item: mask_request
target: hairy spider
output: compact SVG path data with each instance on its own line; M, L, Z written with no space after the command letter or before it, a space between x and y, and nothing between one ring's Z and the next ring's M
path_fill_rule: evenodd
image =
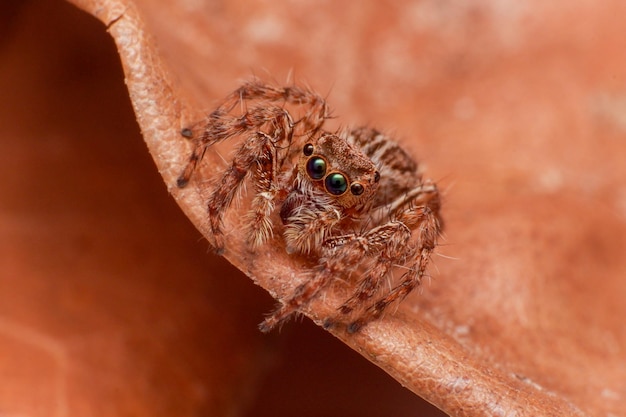
M346 278L356 273L360 276L353 294L338 309L337 315L324 321L327 327L341 321L349 322L347 330L353 333L369 321L380 316L390 304L401 301L421 282L442 227L439 194L435 183L421 178L417 164L397 143L378 131L365 127L330 132L322 128L330 115L326 101L316 93L298 86L278 87L254 80L244 84L232 93L209 116L202 135L194 139L194 148L188 163L177 181L179 187L186 186L208 147L232 137L241 137L243 141L228 168L222 173L208 199L208 216L217 252L223 251L222 218L245 179L250 177L254 188L254 195L246 222L247 242L251 249L259 248L280 229L288 253L311 257L316 265L308 272L309 278L258 326L264 332L271 330L313 299L336 277ZM391 279L394 267L400 267L403 272L398 284L371 302L387 281ZM271 219L276 209L283 224ZM286 110L289 106L299 109L298 113Z

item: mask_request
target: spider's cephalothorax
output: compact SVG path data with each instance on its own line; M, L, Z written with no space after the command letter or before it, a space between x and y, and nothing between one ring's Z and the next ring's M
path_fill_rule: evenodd
M220 141L236 136L244 139L230 165L222 174L208 200L208 215L217 251L223 250L222 218L246 177L251 178L255 193L246 222L248 244L252 250L264 244L277 232L282 233L287 251L311 257L315 264L309 279L281 302L281 306L260 325L261 330L269 331L314 298L336 277L346 278L353 274L359 276L353 295L339 307L337 315L325 320L326 326L348 320L348 330L353 332L369 321L380 316L389 304L401 300L421 282L441 229L439 193L434 182L422 180L415 162L398 144L382 133L370 128L348 129L331 133L322 128L330 113L324 99L310 90L295 86L277 87L254 80L234 91L209 117L202 135L194 140L195 147L188 163L178 180L179 188L186 185L207 148ZM403 272L398 284L374 299L390 278L397 265ZM248 102L239 115L232 114L240 102ZM276 210L282 222L273 221ZM288 112L288 106L304 110Z
M297 168L297 172L293 187L281 207L280 214L285 228L284 235L288 252L321 255L325 241L349 224L358 221L362 215L367 214L378 187L380 176L375 164L355 146L338 135L323 132L318 139L304 144Z

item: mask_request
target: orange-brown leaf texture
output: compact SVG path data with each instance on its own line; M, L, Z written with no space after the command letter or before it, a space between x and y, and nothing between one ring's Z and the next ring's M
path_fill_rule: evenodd
M622 36L626 3L618 0L556 2L497 0L462 2L429 0L382 2L195 0L72 0L76 7L64 2L13 0L0 5L0 130L2 134L0 200L0 410L2 416L315 416L626 416L626 255L626 36ZM223 96L254 75L281 83L296 79L326 96L340 125L372 125L396 136L443 190L444 236L430 267L430 278L394 312L350 335L337 328L332 335L316 326L346 297L345 290L332 287L304 311L307 317L266 336L255 328L275 302L254 282L274 296L288 295L302 280L302 261L289 256L276 244L255 253L246 252L239 222L247 201L226 216L226 259L211 254L206 225L206 183L229 155L227 147L208 151L199 176L183 191L174 186L191 148L179 131L200 121Z

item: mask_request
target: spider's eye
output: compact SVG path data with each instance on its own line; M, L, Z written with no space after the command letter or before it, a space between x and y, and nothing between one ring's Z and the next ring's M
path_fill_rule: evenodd
M308 160L306 167L307 174L313 179L316 180L322 179L326 173L327 166L326 162L323 158L317 157L313 157ZM306 153L306 146L305 151Z
M305 156L311 156L314 150L314 146L311 144L309 143L305 145L303 149L303 152Z
M353 195L359 195L363 193L364 189L363 185L359 183L356 182L351 185L350 190Z
M377 171L375 171L374 176L374 182L377 183L379 182L380 178L380 173Z
M346 178L343 174L337 173L332 173L327 176L325 180L325 187L331 194L336 195L341 195L347 190L348 182Z

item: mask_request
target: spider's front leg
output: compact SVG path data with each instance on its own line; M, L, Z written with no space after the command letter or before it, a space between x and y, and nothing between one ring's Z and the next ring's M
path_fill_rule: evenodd
M294 85L285 87L279 87L271 85L255 79L247 82L229 95L219 109L224 113L229 112L244 100L263 100L267 102L282 102L305 107L309 110L295 123L301 124L303 128L300 134L305 134L312 135L321 129L326 119L330 118L330 111L324 98L311 90Z
M246 227L247 243L252 249L256 249L273 236L273 223L270 217L274 211L276 199L283 200L288 192L289 178L288 173L282 167L284 160L289 157L288 153L271 141L267 141L263 152L256 162L256 168L253 173L253 182L256 194L253 200L245 221Z
M230 138L245 135L261 129L264 125L269 126L273 137L287 136L292 137L294 124L290 115L285 109L275 106L255 107L238 117L227 114L233 104L228 102L223 104L210 114L205 128L200 138L194 138L191 129L184 129L180 134L193 141L194 147L187 163L177 180L177 186L182 189L188 184L199 163L203 158L206 151L211 146Z
M280 149L288 148L292 138L292 128L293 124L289 115L285 110L279 108L261 109L263 113L269 112L265 120L269 126L268 133L257 131L253 133L248 137L237 151L230 166L224 172L207 202L210 226L214 236L216 251L221 252L224 246L222 227L222 220L224 212L228 208L241 185L250 172L254 173L256 196L253 202L253 214L248 219L261 221L252 223L249 233L257 233L257 237L248 237L248 243L258 244L271 235L271 222L267 219L273 207L273 195L276 189L275 185L277 174L279 170L278 165L282 163Z

